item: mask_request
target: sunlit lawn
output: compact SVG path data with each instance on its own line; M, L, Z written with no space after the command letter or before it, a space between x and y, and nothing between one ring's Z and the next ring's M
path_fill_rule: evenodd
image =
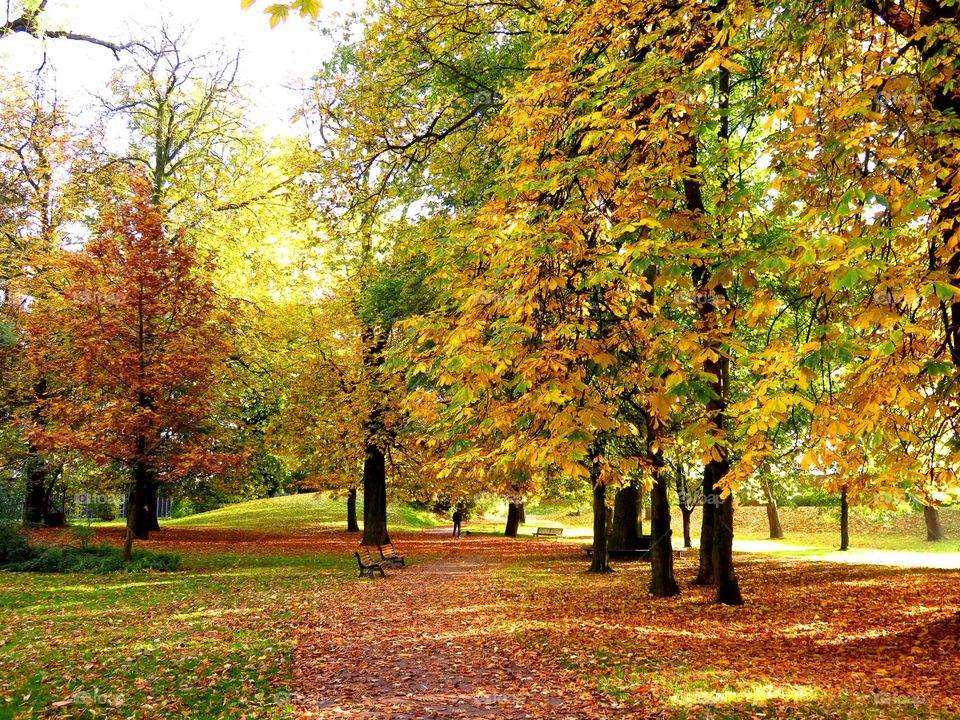
M300 597L337 586L352 576L347 556L342 554L245 557L215 556L184 557L187 569L178 573L95 576L58 576L3 573L0 578L0 718L64 717L194 717L203 718L280 717L285 712L276 688L289 688L292 628Z

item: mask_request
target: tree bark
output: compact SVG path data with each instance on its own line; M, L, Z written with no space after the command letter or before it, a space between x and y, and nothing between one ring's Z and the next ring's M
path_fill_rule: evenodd
M609 562L609 541L607 530L606 486L601 482L599 464L597 460L598 452L594 452L591 457L591 465L590 480L593 491L593 514L594 518L593 529L594 533L593 542L592 560L588 573L605 573L612 572Z
M27 528L38 529L43 525L43 520L47 505L47 488L46 465L44 456L32 450L25 464L26 489L24 503L24 523Z
M652 421L648 417L647 426L647 453L652 465L653 483L650 493L651 523L651 578L649 592L656 597L668 597L680 594L680 590L674 576L671 520L668 493L667 479L664 470L665 464L657 433Z
M149 473L147 488L147 516L146 521L149 532L160 531L158 519L158 507L159 485L156 470Z
M364 525L362 543L366 545L382 545L390 542L387 525L386 468L384 451L376 445L371 443L366 446L363 473L363 492L364 496L363 509Z
M504 535L513 538L517 537L520 523L522 503L517 502L511 498L508 507L508 513Z
M522 500L517 503L518 505L518 511L519 523L522 524L526 523L525 506Z
M712 477L713 467L709 463L704 469L702 489L703 496L702 505L702 517L700 539L698 574L694 582L695 585L713 585L715 581L713 554L713 547L715 536L716 515L717 507L713 500L715 494Z
M931 505L924 505L924 516L927 534L927 541L942 541L945 536L941 522L938 508Z
M357 515L357 492L356 488L351 488L348 493L347 500L347 532L359 532L360 529L358 524Z
M127 499L126 518L126 533L123 554L124 562L130 562L134 540L145 540L149 538L149 528L147 520L146 506L148 493L149 471L143 459L136 461L132 469L132 485Z
M769 530L769 535L771 539L784 539L784 534L779 515L776 499L772 494L768 492L766 504L766 508Z
M128 495L127 510L127 530L132 533L133 539L144 541L149 540L150 528L149 508L150 496L150 471L144 461L140 460L134 464L133 473L133 484Z
M615 496L614 503L612 531L610 537L610 546L614 549L625 549L634 550L639 547L639 539L638 526L640 509L639 504L639 491L635 484L632 483L619 489Z
M840 503L840 533L841 537L840 550L845 551L849 550L849 509L847 493L847 486L845 485L841 488Z
M691 527L691 517L693 509L681 504L680 506L680 510L682 518L682 523L684 543L684 548L692 548Z
M732 550L733 537L734 501L733 495L729 494L722 502L716 512L715 521L715 538L713 546L714 562L716 576L717 592L715 597L716 602L729 605L743 605L743 600L734 568Z

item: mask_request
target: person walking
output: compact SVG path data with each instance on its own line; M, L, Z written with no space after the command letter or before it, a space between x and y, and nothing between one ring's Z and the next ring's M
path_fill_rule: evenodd
M463 517L463 513L459 505L455 510L452 517L454 525L453 530L453 537L457 538L461 537L461 525Z

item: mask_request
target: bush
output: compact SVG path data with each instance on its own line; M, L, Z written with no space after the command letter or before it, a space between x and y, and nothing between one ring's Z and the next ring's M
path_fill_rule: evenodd
M0 523L0 567L15 562L19 562L32 556L32 549L29 545L26 534L15 523Z
M114 503L101 501L92 503L89 507L89 512L91 516L101 521L112 521L116 519L117 515L117 509Z
M152 571L165 572L177 570L180 566L180 557L173 554L134 550L130 564L124 563L121 549L105 545L90 545L83 547L55 546L29 546L24 539L25 553L21 551L19 555L0 562L0 569L16 572L70 573L98 573Z

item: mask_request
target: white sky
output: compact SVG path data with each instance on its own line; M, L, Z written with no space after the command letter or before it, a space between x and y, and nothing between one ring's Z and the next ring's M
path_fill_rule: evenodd
M271 3L267 0L260 0L249 10L241 10L240 0L50 0L46 16L46 27L84 33L108 40L122 40L137 34L137 28L157 27L165 17L173 28L186 27L191 29L191 41L188 51L200 52L220 48L241 51L239 78L250 101L255 122L276 133L283 131L297 102L297 93L288 87L302 85L329 55L332 48L332 40L293 13L289 21L271 30L263 8ZM46 51L47 66L53 70L54 81L61 96L75 107L94 102L91 95L105 93L110 76L118 65L111 51L87 43L65 40L40 41L22 34L0 38L0 73L6 68L29 72L41 66ZM347 12L357 4L351 0L327 0L319 23L329 26L337 22L338 14Z

